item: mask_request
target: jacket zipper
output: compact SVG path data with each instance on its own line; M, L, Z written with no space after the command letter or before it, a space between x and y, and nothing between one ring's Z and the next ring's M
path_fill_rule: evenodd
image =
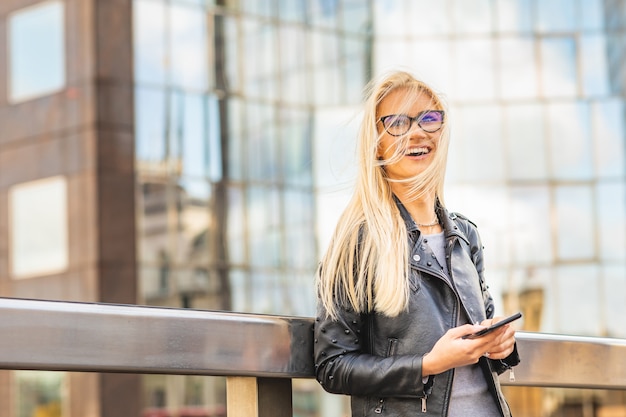
M397 347L398 339L394 338L389 338L388 341L387 357L393 356L395 353ZM385 398L379 398L377 407L373 410L377 414L382 414L383 409L385 400L383 399Z

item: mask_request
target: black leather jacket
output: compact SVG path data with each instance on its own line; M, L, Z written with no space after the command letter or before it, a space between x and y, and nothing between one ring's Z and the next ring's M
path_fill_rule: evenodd
M397 203L407 226L410 242L410 282L411 292L408 310L395 317L389 317L378 313L358 314L349 308L341 308L339 320L330 320L320 302L314 328L315 334L314 352L317 380L327 392L351 395L352 416L447 416L454 369L431 377L424 383L421 376L422 358L446 331L457 326L462 310L472 324L494 316L494 305L483 278L483 257L482 246L476 227L464 217L437 207L437 213L445 234L448 266L454 285L449 285L424 239L404 207ZM510 417L509 408L502 394L497 375L520 362L516 349L506 360L492 360L482 357L479 363L485 374L489 389L499 405L503 417Z

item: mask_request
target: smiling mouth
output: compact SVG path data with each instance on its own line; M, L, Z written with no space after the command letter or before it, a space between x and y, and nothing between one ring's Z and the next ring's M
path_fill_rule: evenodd
M430 153L430 148L424 147L411 147L405 152L405 156L420 156L425 155Z

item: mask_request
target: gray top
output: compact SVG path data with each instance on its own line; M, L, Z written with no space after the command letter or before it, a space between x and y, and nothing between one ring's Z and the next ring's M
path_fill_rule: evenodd
M451 398L448 413L448 417L496 417L501 416L494 400L489 392L485 378L480 366L476 365L463 366L455 369L451 394ZM451 281L445 255L445 241L444 232L435 234L425 235L425 242L428 244L449 281ZM468 323L467 317L461 312L458 322L458 326Z

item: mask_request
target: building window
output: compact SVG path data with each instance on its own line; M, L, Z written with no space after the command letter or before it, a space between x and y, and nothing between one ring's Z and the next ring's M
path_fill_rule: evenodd
M16 11L9 16L8 23L9 83L9 101L15 103L46 95L61 90L65 84L64 6L62 1L49 1Z
M10 230L10 269L12 277L18 279L60 272L66 269L68 265L68 232L67 209L67 186L65 177L58 176L16 185L9 190Z

